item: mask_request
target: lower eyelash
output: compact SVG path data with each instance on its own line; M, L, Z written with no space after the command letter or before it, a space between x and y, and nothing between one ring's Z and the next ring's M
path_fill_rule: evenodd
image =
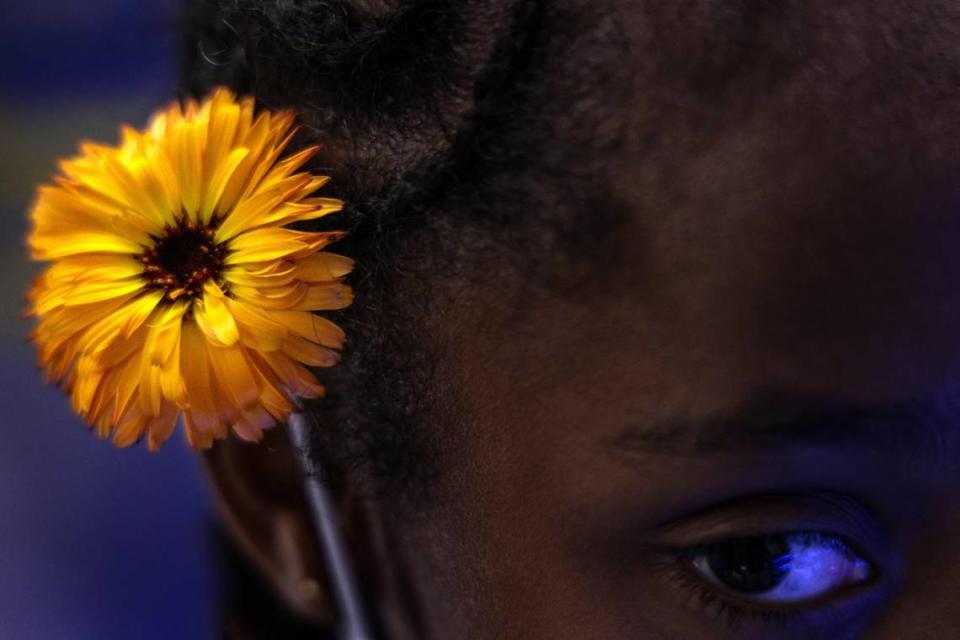
M681 554L662 562L658 569L669 583L682 589L690 595L688 602L696 607L702 612L722 622L730 632L736 632L746 623L754 622L785 629L802 623L805 611L799 608L791 609L774 609L746 603L738 603L693 574L691 570L684 566L687 561L686 554Z

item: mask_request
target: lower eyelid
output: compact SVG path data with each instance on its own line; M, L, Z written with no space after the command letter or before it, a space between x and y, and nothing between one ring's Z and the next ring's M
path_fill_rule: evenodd
M877 588L877 576L873 576L863 583L844 588L835 593L796 604L782 604L750 601L707 582L690 563L689 552L675 552L662 557L657 563L656 570L666 583L677 591L681 606L712 624L719 624L727 631L741 637L741 632L752 631L759 633L782 632L795 629L823 629L823 633L809 634L805 633L800 637L835 637L831 630L840 625L863 624L857 619L866 619L875 607L873 603L882 597L882 590Z
M694 621L717 630L719 638L773 637L779 640L821 638L856 638L849 629L868 623L898 586L903 570L899 559L902 555L887 527L861 498L840 492L818 490L763 493L734 497L660 523L653 544L648 548L647 561L654 562L658 581L668 587L663 592L677 607L677 628ZM707 582L690 564L691 554L712 544L738 538L780 534L784 532L812 532L838 538L857 556L869 562L872 572L865 580L804 601L784 603L751 601ZM834 634L834 629L843 629L844 633Z
M784 608L759 607L753 604L739 601L703 580L689 564L685 558L677 557L671 562L660 567L665 583L678 590L683 608L711 623L718 623L731 632L737 632L747 625L774 628L790 627L804 611Z

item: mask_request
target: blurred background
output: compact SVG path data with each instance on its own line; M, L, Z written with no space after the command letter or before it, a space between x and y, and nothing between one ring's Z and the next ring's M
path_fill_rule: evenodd
M89 434L60 392L43 384L31 346L24 341L31 322L21 318L24 293L38 267L27 262L23 239L27 229L26 214L35 186L55 172L55 158L72 153L81 138L115 143L120 122L142 126L152 110L174 97L178 49L179 0L14 0L4 3L0 32L0 226L0 402L3 445L0 449L0 637L21 640L205 639L218 637L211 512L198 461L177 434L159 454L150 454L141 446L121 451Z

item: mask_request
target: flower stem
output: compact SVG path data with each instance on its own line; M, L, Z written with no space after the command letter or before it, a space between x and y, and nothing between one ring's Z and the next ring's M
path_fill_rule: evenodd
M308 433L311 422L306 413L302 410L291 415L288 423L291 440L303 469L307 503L320 545L340 618L338 638L342 640L374 640L371 632L365 614L365 610L355 576L350 566L349 558L329 492L326 486L322 468L309 456Z

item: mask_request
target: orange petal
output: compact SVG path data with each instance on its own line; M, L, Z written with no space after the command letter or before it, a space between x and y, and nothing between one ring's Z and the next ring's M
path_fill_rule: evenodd
M199 213L200 220L205 224L209 222L213 213L218 210L218 204L228 181L244 158L249 154L249 150L245 148L237 148L230 152L229 156L221 163L206 189Z
M342 347L346 337L342 329L334 323L318 315L306 311L270 310L266 312L277 322L282 324L291 332L303 338L330 348L338 349Z
M242 439L249 442L260 442L263 437L263 431L274 426L275 422L273 417L261 406L257 407L249 411L243 413L241 417L233 426L233 431Z
M231 312L236 319L240 332L240 339L246 346L263 351L273 351L279 349L288 332L287 327L283 324L273 319L266 311L237 299L228 299L226 301Z
M184 379L187 395L185 411L188 425L193 425L199 432L212 433L221 421L213 395L212 373L206 346L206 341L200 331L193 323L185 322L183 327L181 341L181 361L190 365L182 367L182 375Z
M344 237L344 232L304 232L281 228L273 228L269 227L246 232L230 240L231 253L224 259L227 265L269 261L287 258L303 258Z
M245 356L243 348L238 346L226 348L208 345L208 353L218 384L225 392L226 398L236 410L238 414L252 407L257 401L259 393L256 380L250 370L249 362Z
M296 276L299 280L310 283L333 281L339 279L353 271L354 262L351 258L328 252L319 252L315 254L299 260L295 264Z
M51 260L90 253L121 254L135 255L141 253L145 248L133 241L110 233L81 232L40 238L32 234L28 239L28 244L31 249L33 258L39 260Z
M299 282L295 282L287 286L262 289L237 285L231 288L231 292L238 299L263 309L287 309L296 308L303 300L308 292L308 286Z
M239 332L236 321L225 302L223 294L215 283L209 282L205 284L203 298L194 304L194 317L197 324L212 343L217 346L228 347L235 345L239 339Z
M173 403L166 402L161 409L160 413L146 424L144 428L147 434L147 443L149 451L157 451L162 443L166 441L170 436L175 428L179 410Z
M326 348L299 337L292 337L284 341L282 348L283 353L298 361L311 366L322 367L329 367L338 363L340 359L339 352Z
M266 273L261 269L259 274L241 265L229 268L224 271L224 277L228 282L249 287L276 287L289 285L296 279L297 275L295 263L281 260L272 264L285 266L287 268L278 268Z
M340 283L321 283L309 285L305 296L292 308L298 310L334 310L344 308L352 304L353 298L352 290L348 285Z

